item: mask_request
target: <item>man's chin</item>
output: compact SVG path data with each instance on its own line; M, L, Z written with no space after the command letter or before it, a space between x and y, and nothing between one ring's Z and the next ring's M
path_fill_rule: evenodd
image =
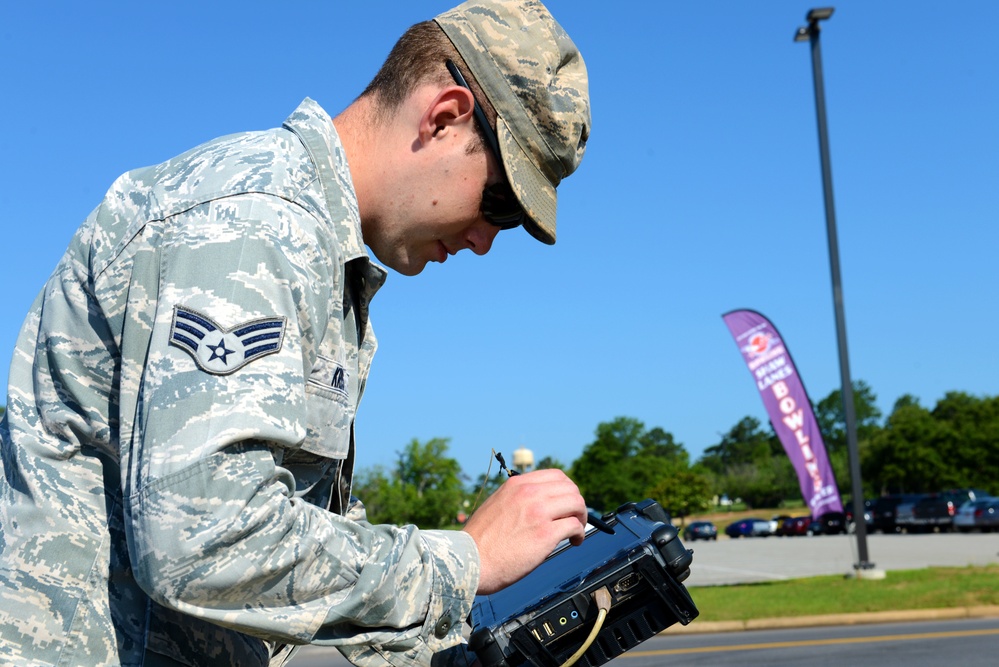
M407 262L399 262L395 265L389 264L390 267L402 275L407 276L414 276L423 272L427 265L428 261L419 261L413 262L409 261Z
M381 257L374 249L369 246L369 249L375 257L378 262L400 274L406 276L413 276L417 275L423 271L427 264L427 260L416 259L406 256Z

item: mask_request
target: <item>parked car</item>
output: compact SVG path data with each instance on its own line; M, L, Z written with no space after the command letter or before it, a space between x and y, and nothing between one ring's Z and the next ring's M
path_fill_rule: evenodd
M983 532L991 532L995 530L999 530L999 499L994 498L985 506L975 510L975 527L979 529Z
M911 505L922 496L919 494L892 494L877 498L872 501L870 526L871 532L895 533L902 530L897 521L897 510L900 505L908 505L911 513Z
M812 521L811 516L807 516L790 517L784 520L778 530L778 535L785 536L796 536L807 535L808 527Z
M953 489L941 492L929 494L914 504L913 511L913 523L917 531L933 531L948 532L953 529L953 521L959 507L965 502L989 496L988 492L978 489Z
M770 535L770 522L766 520L754 518L748 518L735 521L725 528L725 534L732 538L760 536L764 537Z
M914 507L917 502L923 498L925 494L921 494L896 506L895 515L896 532L917 532L918 528L915 521Z
M717 540L717 528L711 521L696 521L689 524L684 528L683 537L685 541L708 540Z
M872 525L873 521L872 509L874 500L863 500L863 516L865 527L865 532L869 534L873 531ZM852 504L844 507L846 518L846 532L850 534L855 534L857 525L855 519Z
M807 530L807 535L820 535L843 534L847 533L847 519L845 513L833 511L821 514L810 523Z
M788 515L774 515L770 521L770 535L780 535L780 529L784 521L791 518L793 518Z
M953 519L953 525L955 529L961 532L969 532L977 528L982 528L976 522L976 513L999 499L990 497L989 498L970 500L963 503L958 509Z

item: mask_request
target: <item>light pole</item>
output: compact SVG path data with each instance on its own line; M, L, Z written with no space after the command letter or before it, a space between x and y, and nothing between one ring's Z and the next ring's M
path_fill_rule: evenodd
M843 402L851 476L853 514L857 540L859 561L854 567L860 577L863 571L874 570L874 564L868 560L867 538L856 426L855 410L848 356L835 215L827 129L826 114L820 43L820 22L829 19L835 11L833 7L811 9L806 16L807 26L798 28L794 38L796 42L810 42L818 129L821 166L835 315L841 378L841 393Z

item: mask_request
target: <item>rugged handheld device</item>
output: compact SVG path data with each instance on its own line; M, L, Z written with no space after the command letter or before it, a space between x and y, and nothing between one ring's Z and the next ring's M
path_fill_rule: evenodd
M665 511L652 499L629 503L603 518L614 534L591 529L580 546L561 545L535 570L519 582L490 596L477 596L472 611L473 630L468 643L484 667L515 667L526 664L542 667L558 667L575 662L590 667L601 665L677 622L686 625L699 614L682 582L689 576L693 552L684 548Z

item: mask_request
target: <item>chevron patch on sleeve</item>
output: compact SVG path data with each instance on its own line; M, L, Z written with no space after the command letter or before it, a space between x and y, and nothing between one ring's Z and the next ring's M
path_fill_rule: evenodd
M286 317L263 318L247 321L228 329L224 328L209 317L181 306L175 306L170 333L170 344L187 352L194 360L198 367L207 372L218 375L228 375L257 359L278 352L282 346L286 325Z

